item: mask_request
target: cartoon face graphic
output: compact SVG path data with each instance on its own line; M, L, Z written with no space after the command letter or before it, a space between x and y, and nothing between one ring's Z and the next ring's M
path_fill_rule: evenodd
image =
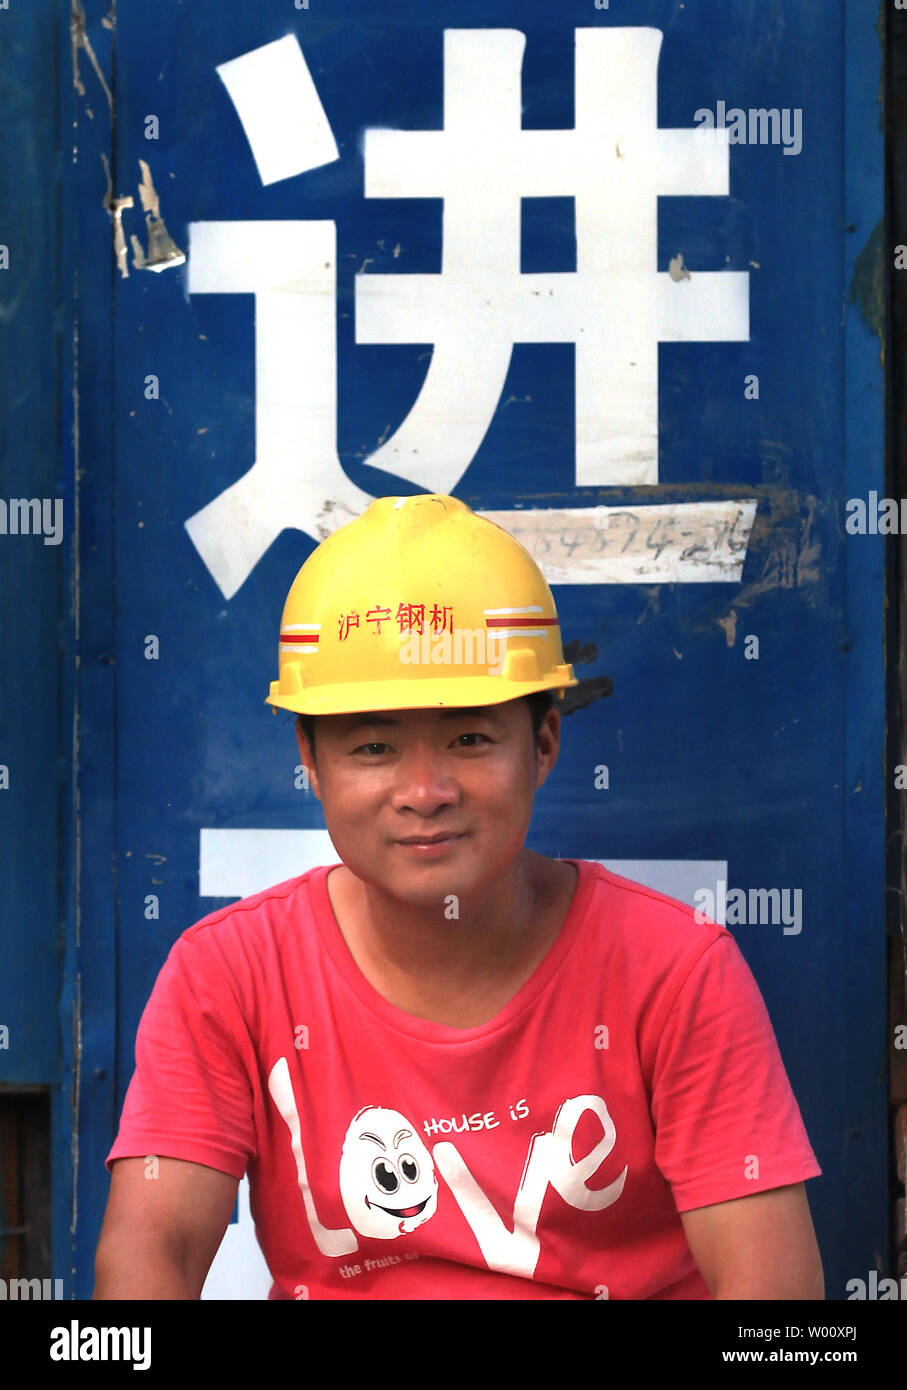
M393 1239L412 1232L431 1217L436 1210L438 1182L431 1156L416 1132L415 1126L396 1110L367 1106L360 1110L351 1122L345 1137L339 1169L340 1192L350 1222L360 1234L381 1239Z

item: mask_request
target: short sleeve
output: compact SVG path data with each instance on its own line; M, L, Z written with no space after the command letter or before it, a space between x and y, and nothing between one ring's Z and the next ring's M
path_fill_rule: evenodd
M177 939L160 971L140 1021L135 1044L135 1070L126 1093L117 1138L105 1162L109 1170L116 1158L154 1154L196 1162L241 1179L256 1148L252 1089L241 1041L242 1018L221 966L197 935Z
M750 969L732 935L723 931L708 945L679 990L658 1040L652 1074L651 1112L655 1130L655 1162L671 1188L679 1212L734 1199L822 1175L784 1067L765 1003Z

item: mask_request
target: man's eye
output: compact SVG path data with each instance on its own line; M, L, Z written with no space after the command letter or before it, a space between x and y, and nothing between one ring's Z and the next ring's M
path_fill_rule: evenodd
M383 750L389 747L387 744L379 742L371 742L359 746L354 752L359 752L366 749L379 749Z
M459 735L458 738L479 739L483 739L487 742L491 742L486 735L478 732L468 733ZM473 747L478 745L469 745Z

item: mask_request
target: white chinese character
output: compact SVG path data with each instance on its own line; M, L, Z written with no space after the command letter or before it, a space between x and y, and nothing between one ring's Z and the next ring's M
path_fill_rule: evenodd
M365 196L444 198L441 272L356 275L356 342L372 344L432 344L432 356L422 388L408 416L365 462L434 492L452 492L478 450L499 402L515 342L575 344L576 481L579 486L654 484L658 481L658 346L661 341L743 341L749 338L748 272L695 272L676 277L657 269L657 196L728 195L728 143L725 131L657 127L657 67L663 34L654 28L579 28L575 35L575 128L524 131L521 116L521 71L526 35L516 30L447 30L444 34L444 129L437 131L368 130L365 141ZM190 224L189 291L255 294L256 446L254 467L185 525L225 597L232 597L283 527L294 526L319 540L363 510L371 498L348 479L337 456L336 305L336 235L333 221L245 221ZM272 182L336 157L336 147L297 40L290 36L218 68L240 115L264 182ZM521 273L521 199L570 196L575 208L576 270L567 272ZM736 503L722 521L732 529L741 510ZM704 516L686 516L687 527L707 524Z

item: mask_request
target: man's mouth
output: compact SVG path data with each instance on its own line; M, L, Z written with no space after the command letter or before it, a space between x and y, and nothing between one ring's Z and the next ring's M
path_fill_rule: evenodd
M448 840L460 838L460 834L453 832L443 832L432 836L414 837L410 837L400 840L400 844L419 845L426 845L440 843L444 842Z
M371 1201L367 1196L365 1198L366 1206L370 1208L375 1206L393 1216L397 1218L405 1219L419 1214L427 1203L428 1197L416 1205L401 1209L393 1209Z

